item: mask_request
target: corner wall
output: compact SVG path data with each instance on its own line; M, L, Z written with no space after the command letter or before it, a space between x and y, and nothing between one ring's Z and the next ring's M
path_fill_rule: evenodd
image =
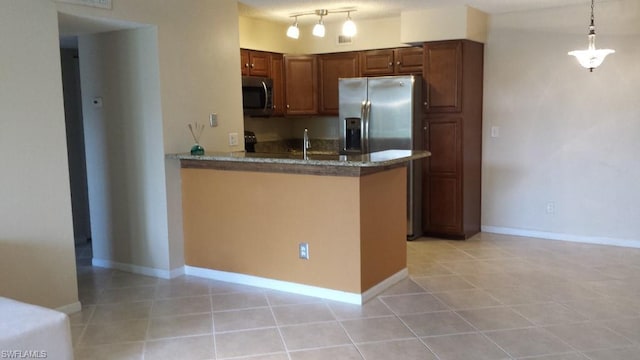
M87 170L90 210L93 239L93 252L94 264L129 264L150 269L169 270L169 253L168 244L162 121L156 27L145 27L137 29L119 31L79 37L79 52L87 160ZM95 105L92 101L98 97L102 99L102 106Z
M73 227L72 222L63 101L56 9L52 2L35 0L0 1L0 215L0 295L33 304L70 311L79 310L74 251Z
M640 43L637 38L640 33L640 3L634 0L599 2L596 8L597 47L614 48L616 53L608 56L603 65L592 73L582 68L574 58L567 55L567 51L587 48L588 5L492 16L485 53L482 222L483 230L553 238L634 246L640 246L640 189L638 185L640 178L640 109L637 98L640 91ZM490 137L492 125L500 127L500 138ZM554 203L555 213L547 213L548 202Z
M112 10L62 3L55 4L60 12L89 19L124 21L155 26L157 30L157 48L161 112L155 120L162 124L160 139L162 146L155 155L161 157L169 153L188 152L193 143L186 124L196 122L208 124L209 113L218 113L219 127L205 129L200 142L209 151L242 151L242 146L228 146L228 134L233 132L243 135L243 123L241 97L241 81L238 68L240 64L237 2L233 0L199 1L181 2L177 1L163 2L160 6L156 0L140 0L136 1L114 1ZM144 262L131 264L160 270L161 274L178 275L184 264L179 164L177 160L164 159L164 181L154 177L152 184L166 183L164 189L153 188L159 199L164 197L165 203L157 206L164 209L149 208L149 202L136 204L146 222L158 227L144 239L136 239L132 246L140 253L151 248L153 254L138 259ZM158 214L166 210L166 217Z

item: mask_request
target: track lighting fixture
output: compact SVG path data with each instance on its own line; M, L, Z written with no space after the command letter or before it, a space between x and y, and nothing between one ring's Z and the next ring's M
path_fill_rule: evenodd
M287 30L287 36L294 39L298 39L299 37L299 32L297 16L295 16L295 18L294 22Z
M326 30L323 19L330 13L347 13L347 19L342 26L342 35L352 37L358 32L355 24L349 14L358 10L354 8L345 8L332 10L320 9L309 12L296 13L289 16L294 18L294 22L287 30L287 36L294 39L298 39L300 34L298 24L298 16L315 15L319 17L318 22L313 26L312 34L317 37L325 37Z
M324 37L325 35L325 27L323 21L323 17L327 15L328 14L328 10L316 10L315 13L320 17L318 23L314 25L312 32L313 35L317 37Z
M350 37L356 36L357 30L355 23L352 20L350 16L350 11L347 11L347 19L344 23L342 27L342 35Z

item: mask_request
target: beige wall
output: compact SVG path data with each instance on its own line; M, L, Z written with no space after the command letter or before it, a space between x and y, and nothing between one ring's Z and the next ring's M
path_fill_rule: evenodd
M586 241L597 241L640 246L640 192L637 185L640 180L640 141L640 109L637 95L640 91L640 70L637 60L640 56L640 3L634 0L598 2L596 9L597 48L608 47L616 50L616 54L609 55L602 66L591 73L581 67L575 59L567 55L567 51L587 48L588 5L563 8L492 16L485 52L482 223L485 230L500 231ZM500 138L490 138L491 126L500 127ZM547 202L555 202L555 214L546 213Z
M93 257L97 261L106 261L169 270L169 258L164 168L163 134L158 59L157 27L148 26L136 29L81 36L79 40L79 55L83 101L82 107L84 116L87 160L87 171L92 232ZM100 108L91 103L95 97L101 97L104 103Z
M240 61L239 48L237 3L233 0L205 1L190 1L186 7L184 2L170 1L141 0L113 2L113 9L109 10L58 3L59 11L72 15L92 19L133 22L155 27L157 34L157 49L160 83L160 112L155 120L162 123L161 139L164 153L187 152L193 143L186 125L193 122L208 123L209 113L218 113L219 126L215 128L206 127L200 142L207 150L233 151L242 150L242 146L228 146L228 134L234 132L242 136L243 130L240 81L237 70ZM182 213L179 186L179 169L173 160L166 160L163 169L165 186L158 194L158 199L166 198L166 217L159 216L156 207L150 204L162 200L147 201L139 199L137 203L147 217L144 221L161 229L143 239L134 240L133 247L140 250L152 248L154 255L132 258L132 265L145 267L164 272L179 269L183 265L182 240ZM156 175L153 184L162 183Z
M0 108L0 232L0 295L43 306L71 310L79 308L74 256L74 245L67 160L65 130L56 10L52 2L35 0L0 1Z
M295 54L312 54L355 51L370 49L390 48L408 45L400 42L400 16L376 19L357 19L356 15L351 14L358 27L358 33L350 45L337 45L337 37L341 31L343 19L326 22L326 36L322 38L314 37L311 33L313 25L300 25L300 38L296 40L286 37L286 33L289 23L279 23L245 17L240 17L240 47L258 50Z
M406 168L402 167L361 177L323 176L205 169L182 169L182 187L184 203L185 241L185 262L191 266L244 274L337 290L359 294L406 268ZM309 243L310 260L298 259L298 245L301 241Z
M466 6L461 5L436 8L422 10L406 11L401 13L401 41L408 43L420 43L430 41L434 41L456 39L467 39L484 43L486 39L486 29L488 16L484 13L476 9Z

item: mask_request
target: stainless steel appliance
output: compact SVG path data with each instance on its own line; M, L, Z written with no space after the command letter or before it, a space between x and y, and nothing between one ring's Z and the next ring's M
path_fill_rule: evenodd
M423 132L421 124L421 102L422 78L416 75L397 76L362 78L339 78L339 114L341 141L341 154L362 154L393 149L423 149ZM422 235L422 193L421 188L422 166L421 159L410 163L408 168L407 239L413 239Z
M269 78L248 76L242 76L242 88L243 110L244 115L264 117L269 116L273 113L273 80Z

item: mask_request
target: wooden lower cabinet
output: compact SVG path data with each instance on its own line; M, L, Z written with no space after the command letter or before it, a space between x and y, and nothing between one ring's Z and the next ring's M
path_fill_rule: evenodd
M424 191L427 198L423 203L427 204L424 216L425 225L432 234L447 235L463 234L460 194L460 182L457 176L430 175L424 180L428 191Z

